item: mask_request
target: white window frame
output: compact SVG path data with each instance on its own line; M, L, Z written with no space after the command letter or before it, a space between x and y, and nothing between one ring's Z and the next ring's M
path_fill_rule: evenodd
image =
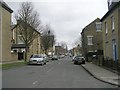
M22 36L23 35L18 35L18 38L17 43L20 44L24 44L24 42L20 39Z
M106 21L105 24L105 33L108 34L108 26Z
M102 22L96 22L96 32L101 32L102 30Z
M115 20L114 16L111 16L111 26L113 32L115 29Z
M87 36L88 45L93 45L93 36ZM91 40L88 39L92 38L91 39Z

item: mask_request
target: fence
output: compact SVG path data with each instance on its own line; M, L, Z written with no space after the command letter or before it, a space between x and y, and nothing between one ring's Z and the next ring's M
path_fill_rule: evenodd
M110 69L113 70L120 72L120 63L118 63L119 60L114 61L113 59L109 58L103 58L103 56L98 56L98 58L93 58L92 62L97 65L105 67Z
M103 66L107 67L113 70L118 70L119 72L120 68L120 63L119 65L118 60L114 61L113 59L106 58L102 60L105 60L103 62Z

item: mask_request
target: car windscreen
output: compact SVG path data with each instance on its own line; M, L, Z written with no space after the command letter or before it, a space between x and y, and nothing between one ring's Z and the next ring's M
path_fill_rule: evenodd
M82 59L80 57L76 57L75 59Z
M76 56L73 58L80 58L80 56Z
M42 56L40 55L35 55L31 56L31 58L42 58Z
M75 57L75 59L79 60L83 60L83 58L81 57Z

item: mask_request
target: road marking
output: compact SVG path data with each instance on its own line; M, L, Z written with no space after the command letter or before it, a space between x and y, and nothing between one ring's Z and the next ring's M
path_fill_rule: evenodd
M53 67L47 71L47 73L51 71L52 71Z
M39 81L35 81L34 83L33 81L33 85L34 85Z

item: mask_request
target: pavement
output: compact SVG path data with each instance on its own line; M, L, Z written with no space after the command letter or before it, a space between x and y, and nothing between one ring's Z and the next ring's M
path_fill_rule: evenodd
M9 61L5 62L0 62L0 64L4 64L15 63L20 62L24 62L24 60L18 60L14 61L11 61L7 62Z
M94 64L91 62L86 62L86 64L82 64L81 66L90 74L95 78L99 80L110 84L115 85L120 87L120 78L118 74L110 71L106 69Z

